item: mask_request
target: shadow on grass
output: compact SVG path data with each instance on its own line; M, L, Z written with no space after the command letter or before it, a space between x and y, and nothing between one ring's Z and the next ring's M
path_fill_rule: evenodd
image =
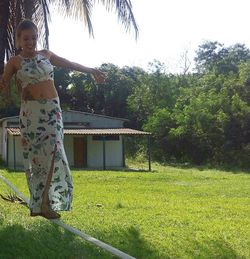
M211 170L215 170L232 173L236 174L243 173L250 174L250 168L241 168L229 166L223 165L224 166L214 165L195 165L188 163L163 163L160 165L165 166L169 166L182 169L195 169L200 171Z
M119 249L124 252L125 252L138 259L144 259L149 258L147 259L159 258L157 250L153 248L153 245L148 242L143 236L142 238L140 231L136 228L132 226L131 226L126 229L127 230L113 228L106 233L96 232L95 234L98 239L102 240L106 240L107 244L109 239L111 243L112 241L112 246L113 246Z
M116 257L91 244L84 241L68 232L63 230L59 227L48 224L41 224L43 222L38 222L39 224L33 225L31 229L27 229L18 224L11 225L0 228L0 258L10 259L11 258L37 258L35 259L44 258L70 258L74 259L87 258L116 258ZM106 233L96 232L96 237L105 240L111 240L114 246L123 251L128 253L136 258L141 259L172 258L177 257L178 259L180 255L195 258L228 258L232 259L237 258L243 258L234 250L230 244L221 239L215 240L203 240L203 242L195 242L195 246L191 244L190 248L183 248L183 252L179 251L175 251L173 247L170 248L174 250L157 251L142 237L139 230L133 227L131 227L124 231L114 229L105 234Z
M150 171L146 169L134 168L130 167L132 168L109 168L105 170L100 169L96 168L97 169L93 168L71 168L72 171L80 172L83 171L87 171L87 172L91 171L96 172L94 171L99 172L108 172L106 171L117 172L121 173L124 172L129 172L146 173L153 173L158 171L156 170L152 170Z
M28 229L25 228L21 225L17 224L1 227L0 225L0 258L66 258L72 258L76 259L85 258L118 258L98 247L83 240L69 232L64 230L58 226L38 221ZM107 233L95 232L95 238L97 238L104 242L107 240L111 240L113 246L128 254L137 258L158 258L157 251L153 250L145 239L142 238L139 231L132 227L124 231L111 230ZM107 241L108 244L111 244Z
M81 239L66 231L63 231L60 227L46 224L41 225L40 221L40 225L36 224L37 226L32 225L32 229L27 229L18 224L11 225L0 228L0 258L8 259L9 258L80 258L116 258L91 244L81 240Z
M101 168L81 168L71 167L69 168L73 171L79 172L77 171L100 171L104 172L108 171L121 172L141 172L146 173L144 172L153 173L158 171L151 169L151 171L142 167L143 168L138 168L126 166L127 167L108 168L104 170ZM4 166L0 166L0 170L4 170L8 173L24 173L24 171L23 169L19 169L13 170L15 169L10 169Z
M153 170L149 171L148 169L134 168L130 167L120 168L108 168L104 170L99 168L73 168L72 166L71 170L74 171L101 171L105 172L106 171L123 172L147 172L151 173L149 172L153 172L156 170Z
M226 242L226 241L222 239L218 239L216 240L205 240L202 242L196 243L196 247L195 251L191 251L187 252L187 255L190 255L191 258L225 258L236 259L245 258L244 256L240 256L232 247L232 245Z
M1 170L6 171L8 173L24 173L24 170L20 169L15 169L17 170L11 169L10 169L6 166L2 166L1 164L0 168L0 172L1 174Z
M168 248L163 249L163 246L161 250L156 250L153 244L151 244L143 237L138 229L132 226L127 229L122 231L114 229L112 230L103 237L103 233L96 233L99 239L112 240L112 243L122 251L127 251L131 255L138 259L157 259L162 258L166 259L173 258L225 258L235 259L244 258L237 253L232 247L233 246L222 239L215 240L205 239L201 242L190 240L190 247L186 243L181 249L176 246L176 248L172 246Z
M82 240L69 232L64 230L58 226L47 224L43 224L33 224L31 229L25 229L22 225L16 224L8 226L0 227L0 258L67 258L85 258L118 258L100 248ZM140 236L140 232L132 227L123 232L115 230L107 233L95 232L96 236L95 237L105 242L105 240L109 240L113 243L113 246L117 245L120 250L138 258L159 258L156 251L152 249L145 239Z

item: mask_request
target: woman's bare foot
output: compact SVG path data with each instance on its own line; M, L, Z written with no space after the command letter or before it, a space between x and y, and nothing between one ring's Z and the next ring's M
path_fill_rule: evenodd
M44 199L41 205L41 216L42 216L48 219L57 219L61 217L60 214L59 214L51 209L49 206L49 201L48 199L46 200L44 202Z
M36 213L30 212L30 216L33 217L38 216L42 216L42 213Z
M45 217L47 219L57 219L61 217L60 214L59 214L56 212L52 210L45 210L47 211L42 211L41 214L41 216Z
M30 215L32 217L40 216L44 217L48 219L57 219L61 217L60 214L59 214L56 212L52 210L48 210L48 211L37 213L35 213L31 212Z

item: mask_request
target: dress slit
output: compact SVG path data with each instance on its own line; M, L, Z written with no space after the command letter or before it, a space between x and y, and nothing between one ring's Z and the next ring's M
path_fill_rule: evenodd
M41 207L44 203L48 203L49 208L50 207L49 194L49 190L51 186L51 183L54 170L54 166L56 150L56 143L55 146L51 162L50 168L48 173L47 178L44 189L42 196L42 202Z

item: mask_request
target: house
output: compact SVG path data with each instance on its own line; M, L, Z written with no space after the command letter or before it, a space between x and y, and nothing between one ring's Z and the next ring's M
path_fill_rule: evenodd
M129 120L125 119L78 111L70 110L68 111L63 111L64 133L64 145L69 164L71 168L109 169L116 168L121 168L125 167L124 137L134 135L148 136L148 140L150 140L150 133L136 130L128 128L124 128L124 123ZM21 143L19 125L19 116L13 116L0 119L0 156L9 169L23 169L23 165L21 147ZM150 151L149 154L149 170L151 170L150 161Z

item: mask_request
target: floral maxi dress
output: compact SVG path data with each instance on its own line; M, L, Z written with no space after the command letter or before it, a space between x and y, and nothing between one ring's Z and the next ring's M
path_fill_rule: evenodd
M63 129L62 112L60 106L59 97L47 100L32 100L22 101L21 106L19 120L20 120L21 144L23 153L24 167L26 174L27 181L30 193L30 209L32 213L40 213L43 194L46 184L49 184L49 190L48 194L49 198L49 207L55 211L70 210L72 202L72 191L73 189L71 173L65 152L63 142Z

